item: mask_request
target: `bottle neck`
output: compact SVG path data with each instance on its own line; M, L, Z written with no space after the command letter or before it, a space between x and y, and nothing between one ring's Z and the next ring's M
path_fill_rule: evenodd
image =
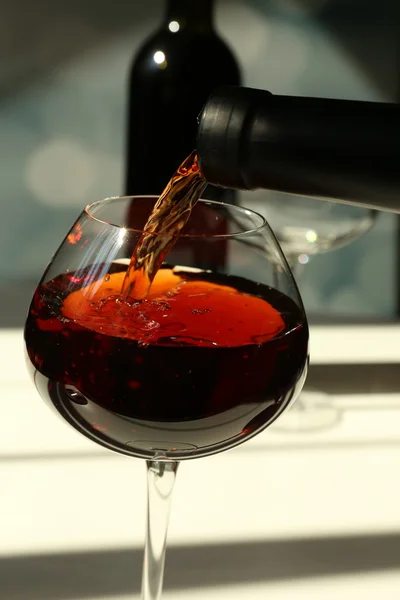
M297 195L334 200L372 208L400 213L400 104L394 104L318 98L275 96L266 91L236 87L226 87L214 92L200 114L196 147L201 171L209 183L229 188L248 189L264 188Z
M165 20L164 22L171 31L178 31L183 28L200 29L213 29L213 18L214 0L167 0L167 8Z

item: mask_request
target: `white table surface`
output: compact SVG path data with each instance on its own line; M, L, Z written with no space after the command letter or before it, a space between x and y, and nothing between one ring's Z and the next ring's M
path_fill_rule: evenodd
M295 434L282 431L278 423L243 446L224 454L182 464L179 470L170 525L169 546L178 550L187 547L190 556L199 557L198 571L203 578L201 547L230 544L227 549L260 547L256 572L258 579L229 583L229 567L233 576L241 566L216 560L213 569L226 569L219 584L195 586L165 592L165 600L184 595L185 600L264 599L328 600L339 597L359 600L400 598L400 531L400 388L398 393L360 396L356 394L331 397L343 416L335 427L321 431ZM108 453L80 435L50 412L40 399L25 370L23 354L22 331L0 331L0 379L2 394L0 406L0 563L8 557L16 569L20 559L83 552L141 549L143 544L145 504L145 467L141 461ZM312 363L317 364L400 362L400 326L314 327L311 334ZM278 542L284 555L287 542L288 572L280 577L262 577L264 560L266 572L273 567L273 549ZM6 600L34 600L40 596L36 586L31 593L15 595L3 588L0 575L0 598ZM313 542L322 559L334 565L312 572L319 556L309 555ZM355 564L354 546L345 542L348 537L361 540ZM338 560L355 567L341 573L334 563ZM333 559L324 546L340 541ZM65 599L89 600L92 596L86 591L84 596L65 595ZM304 577L292 568L297 559L304 565ZM128 600L139 596L134 595L95 596Z

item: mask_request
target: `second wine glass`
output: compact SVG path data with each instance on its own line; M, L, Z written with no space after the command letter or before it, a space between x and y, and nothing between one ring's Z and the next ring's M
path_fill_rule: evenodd
M375 225L379 212L371 209L324 201L282 193L264 192L253 193L257 207L262 207L262 212L268 220L289 263L296 280L301 288L302 280L307 266L314 256L343 248L368 233ZM284 415L277 426L278 430L290 432L311 432L333 427L340 421L341 413L322 390L305 389L293 408Z

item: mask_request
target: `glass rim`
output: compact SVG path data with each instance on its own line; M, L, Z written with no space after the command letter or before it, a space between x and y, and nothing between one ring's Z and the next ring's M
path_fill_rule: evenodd
M227 202L200 198L196 204L200 203L230 208L249 217L254 216L260 220L260 225L247 230L223 234L188 234L184 233L171 235L168 237L200 239L225 239L241 237L253 235L266 228L269 228L266 218L255 210L240 206ZM94 207L117 200L140 199L145 199L152 198L156 200L160 197L152 194L132 195L111 196L87 204L83 212L89 218L101 224L122 230L129 231L140 234L157 235L166 235L165 233L159 232L149 232L145 230L116 224L102 219L91 212Z

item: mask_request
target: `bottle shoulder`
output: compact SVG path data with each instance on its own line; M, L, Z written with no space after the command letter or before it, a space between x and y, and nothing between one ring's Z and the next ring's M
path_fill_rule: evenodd
M164 29L160 29L143 43L134 57L131 67L132 72L148 69L153 62L157 52L164 53L166 60L166 67L168 67L168 59L174 62L174 66L180 64L182 67L201 68L205 65L209 68L216 68L220 67L238 69L237 59L231 49L215 30L206 31L184 30L180 32L174 33Z

